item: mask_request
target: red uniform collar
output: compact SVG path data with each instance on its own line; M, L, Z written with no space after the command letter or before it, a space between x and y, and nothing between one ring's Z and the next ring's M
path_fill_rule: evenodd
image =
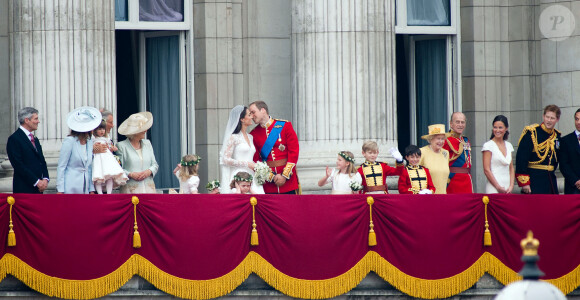
M269 122L267 122L263 125L260 126L264 128L269 128L274 122L275 120L274 119L270 117L268 121Z

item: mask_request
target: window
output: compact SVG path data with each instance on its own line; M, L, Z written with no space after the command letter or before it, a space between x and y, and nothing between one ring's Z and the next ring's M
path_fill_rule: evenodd
M185 0L115 0L115 29L122 29L160 30L186 30L190 28L191 1Z
M189 111L188 107L194 107L193 90L193 34L190 15L192 11L192 0L115 0L115 13L117 72L117 119L121 120L138 111L150 111L155 121L146 137L150 140L161 169L173 166L180 161L182 155L195 152L195 121L193 108ZM179 182L172 172L159 172L154 178L157 189L179 188Z
M395 30L397 34L456 34L459 23L458 12L459 0L396 0L396 23Z
M398 134L400 141L405 144L424 144L420 137L427 133L427 125L441 123L448 127L450 112L461 110L461 71L459 46L460 42L459 18L458 14L459 6L459 0L396 0L396 10L397 76Z

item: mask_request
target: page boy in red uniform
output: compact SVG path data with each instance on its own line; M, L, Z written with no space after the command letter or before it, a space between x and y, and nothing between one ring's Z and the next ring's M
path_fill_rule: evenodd
M398 189L400 194L434 194L436 189L432 181L428 168L418 165L421 158L421 149L415 145L410 145L405 148L405 158L408 163L400 177L398 183Z
M373 141L365 141L362 148L362 153L366 160L357 170L362 178L362 184L363 188L362 193L367 194L388 194L388 188L386 184L386 180L387 176L401 175L404 169L403 158L399 151L395 148L389 149L390 154L397 160L396 168L390 167L385 163L376 161L379 151L377 143Z

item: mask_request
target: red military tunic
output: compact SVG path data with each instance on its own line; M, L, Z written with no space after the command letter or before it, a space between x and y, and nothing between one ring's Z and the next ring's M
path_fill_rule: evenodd
M270 176L263 186L266 194L284 193L299 189L299 183L295 168L299 154L299 145L297 136L290 122L281 120L280 121L286 122L265 162L271 167L271 172ZM279 120L271 118L263 128L261 125L256 126L251 132L256 150L254 157L254 161L261 161L260 152L270 133ZM273 180L275 174L280 174L287 179L286 183L280 187L276 186Z
M470 174L471 166L471 146L468 138L451 131L451 136L448 137L443 147L443 148L449 152L450 156L449 164L450 170L449 178L447 188L447 194L473 193L472 179Z
M366 161L357 170L363 179L362 184L363 188L362 193L366 194L372 192L383 192L388 195L388 188L386 184L386 180L387 176L392 176L401 175L404 170L404 165L401 163L397 163L395 168L389 166L385 163L379 162L372 162Z
M398 189L400 194L418 194L421 190L426 189L430 189L434 195L436 189L432 181L432 179L428 169L422 166L413 166L409 165L404 169L403 174L400 175L398 183Z

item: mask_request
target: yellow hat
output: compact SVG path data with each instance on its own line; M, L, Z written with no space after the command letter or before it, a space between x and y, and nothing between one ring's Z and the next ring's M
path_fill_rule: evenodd
M447 137L451 135L445 130L445 125L443 124L434 124L428 126L428 133L427 135L423 135L421 138L426 140L429 138L428 137L436 135L443 134Z

